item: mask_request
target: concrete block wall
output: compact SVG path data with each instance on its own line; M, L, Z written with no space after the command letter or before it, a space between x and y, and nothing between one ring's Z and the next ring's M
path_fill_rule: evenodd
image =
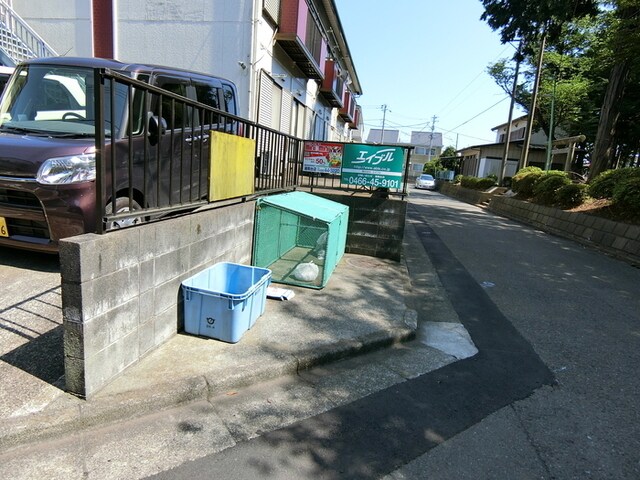
M327 199L349 206L349 215L346 252L400 261L402 253L402 245L407 207L407 201L379 197L315 193Z
M108 233L104 235L88 234L64 240L60 243L66 387L68 391L88 399L127 368L175 335L183 326L180 282L199 271L220 261L250 264L251 260L255 203L248 202L218 209L213 209L169 220Z
M461 186L448 182L444 182L440 184L440 192L445 195L452 197L471 204L478 204L487 203L495 194L487 192L459 187Z
M564 211L560 209L542 206L504 196L494 196L489 205L490 210L500 215L525 223L541 230L574 240L586 245L597 248L616 257L635 265L640 265L640 226L611 221L607 219L581 213Z

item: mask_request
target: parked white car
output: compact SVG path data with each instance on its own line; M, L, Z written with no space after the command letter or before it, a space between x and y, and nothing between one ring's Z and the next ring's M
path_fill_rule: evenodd
M14 67L4 66L0 66L0 94L1 94L9 79L9 78L15 69Z
M419 189L436 190L436 184L435 180L433 176L429 174L423 174L416 178L415 188Z

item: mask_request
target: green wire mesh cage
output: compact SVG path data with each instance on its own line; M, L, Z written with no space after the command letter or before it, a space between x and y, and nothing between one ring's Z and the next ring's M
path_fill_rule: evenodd
M348 206L303 192L291 192L258 199L256 212L253 253L253 266L271 269L273 282L323 289L345 251L348 220Z

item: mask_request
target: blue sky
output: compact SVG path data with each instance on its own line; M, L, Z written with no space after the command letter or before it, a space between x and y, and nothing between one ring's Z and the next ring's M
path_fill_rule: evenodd
M431 131L432 116L436 115L435 132L443 132L443 144L460 147L495 142L495 133L490 129L508 120L509 97L486 72L487 66L501 58L511 58L515 50L510 44L500 44L499 35L480 19L483 10L480 0L335 0L363 93L357 100L362 107L365 125L365 139L369 128L381 128L383 117L382 105L386 105L385 129L399 129L401 141L409 141L410 131ZM522 114L521 110L515 109L514 117Z

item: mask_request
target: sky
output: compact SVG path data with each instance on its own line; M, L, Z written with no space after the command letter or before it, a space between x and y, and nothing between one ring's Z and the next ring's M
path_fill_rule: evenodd
M363 93L356 101L362 107L365 126L364 140L370 128L382 128L384 118L384 128L400 130L400 142L409 142L411 131L431 131L434 115L436 118L434 131L443 133L443 145L459 148L495 142L496 134L491 129L508 121L509 97L487 73L487 67L501 58L511 58L516 49L510 44L501 44L498 32L494 32L480 17L484 11L480 0L335 0L348 45ZM524 113L516 107L514 118Z

